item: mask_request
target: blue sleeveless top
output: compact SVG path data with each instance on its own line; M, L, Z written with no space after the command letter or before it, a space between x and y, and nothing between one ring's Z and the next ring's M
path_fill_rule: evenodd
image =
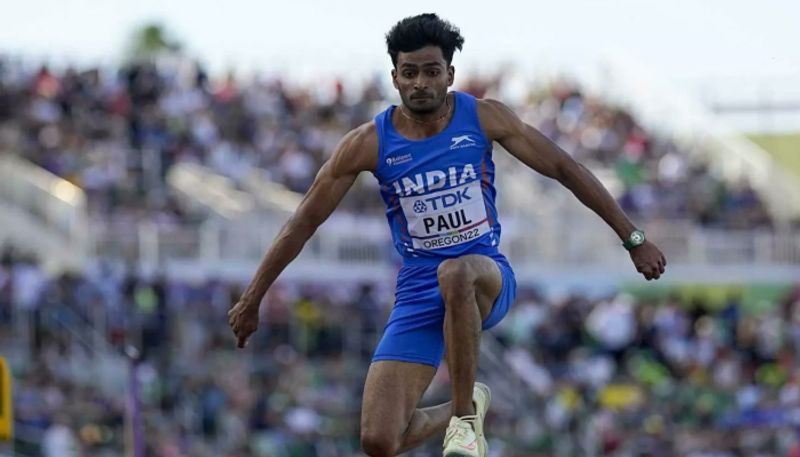
M454 92L454 113L449 124L442 132L423 140L410 140L400 135L395 129L392 122L393 105L375 117L379 144L379 162L374 174L379 181L382 197L387 207L386 214L395 247L406 263L438 263L445 259L470 254L497 255L501 229L498 221L495 203L494 166L492 159L492 146L485 136L480 126L475 97L464 93Z

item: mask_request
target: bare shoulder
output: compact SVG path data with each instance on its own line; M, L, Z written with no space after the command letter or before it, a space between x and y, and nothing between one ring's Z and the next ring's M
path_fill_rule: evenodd
M477 100L477 110L481 126L488 139L492 141L501 139L506 137L519 127L520 120L517 116L507 105L500 101L493 99L487 98Z
M376 127L373 121L369 121L353 129L346 133L337 146L331 159L332 165L336 170L344 174L356 173L362 171L371 171L375 169L377 165L378 155L378 140Z
M361 147L369 149L374 148L376 153L377 151L378 143L377 128L374 121L370 120L369 122L366 122L351 130L347 135L351 137Z
M476 99L479 113L482 112L489 114L496 113L496 112L509 110L509 108L502 102L498 100L490 98L485 98L481 99Z

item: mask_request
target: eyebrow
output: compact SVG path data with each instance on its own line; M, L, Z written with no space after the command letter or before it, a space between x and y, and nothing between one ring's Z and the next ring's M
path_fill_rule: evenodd
M442 67L445 66L442 62L436 61L432 61L434 62L428 62L421 64L417 64L413 63L405 62L400 66L402 67L427 67L438 66Z

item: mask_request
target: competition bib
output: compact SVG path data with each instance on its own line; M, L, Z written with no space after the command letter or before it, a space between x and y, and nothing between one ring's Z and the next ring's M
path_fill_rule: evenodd
M460 186L426 195L401 197L400 202L408 224L408 231L412 239L414 248L430 250L457 245L476 239L490 231L490 227L487 216L480 181L474 180Z

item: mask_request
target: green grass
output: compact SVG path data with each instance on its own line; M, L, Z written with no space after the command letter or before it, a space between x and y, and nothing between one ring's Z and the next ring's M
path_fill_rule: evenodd
M787 283L749 283L745 282L736 284L687 284L676 286L649 284L645 286L638 282L623 284L621 289L639 299L648 299L657 301L673 297L681 304L688 305L696 301L702 302L708 309L717 310L725 306L728 298L736 295L740 296L744 311L748 313L758 313L777 305L785 298L792 286Z
M756 134L748 135L749 139L770 153L779 164L791 172L800 180L800 133L792 134Z

